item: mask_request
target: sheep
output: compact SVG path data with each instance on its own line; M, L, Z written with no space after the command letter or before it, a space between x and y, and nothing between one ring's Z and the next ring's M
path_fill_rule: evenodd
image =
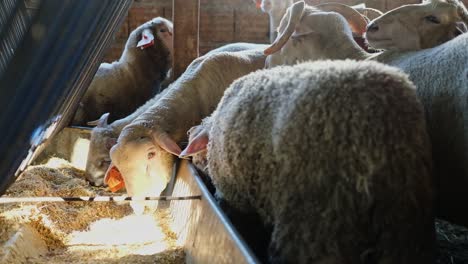
M286 12L287 8L298 0L264 0L260 1L256 0L257 4L262 10L264 12L269 14L270 22L270 42L273 42L277 37L278 31L278 27L283 16ZM353 32L353 37L360 46L366 50L368 50L367 44L366 44L362 35L363 31L358 32ZM369 14L373 15L379 12L378 10L366 8L361 5L352 6L351 8L355 8L355 9L363 14ZM340 13L340 5L345 6L343 5L334 3L332 4L323 4L315 6L318 8L324 8L325 11L331 6L338 6L333 10Z
M279 65L291 65L301 61L327 59L365 59L370 55L356 43L353 38L352 31L361 33L365 32L367 24L364 18L355 10L345 5L339 4L328 4L321 6L321 9L306 5L302 0L292 5L288 9L281 22L279 28L280 35L271 46L265 50L265 54L269 55L265 67L270 68ZM339 13L328 11L339 10Z
M213 54L197 59L191 64L183 75L167 88L168 92L146 111L140 115L122 130L117 140L117 144L110 149L110 156L112 162L105 179L111 179L117 177L123 178L126 189L128 195L140 197L144 196L159 195L167 185L171 175L174 160L181 150L177 143L186 140L186 131L192 126L200 122L202 118L208 115L214 110L224 91L235 79L254 71L263 68L265 60L262 48L258 49L234 52L222 52ZM141 209L133 206L135 213Z
M97 126L93 128L90 139L90 144L87 159L85 175L87 180L93 185L98 186L104 185L104 177L110 163L109 149L115 144L122 129L129 124L137 117L155 103L161 96L159 93L154 98L150 100L130 115L124 118L115 121L108 125L108 113L102 115L99 120L94 122ZM200 64L206 57L216 53L225 52L232 52L256 49L265 47L265 45L240 42L225 45L210 51L203 57L195 61ZM188 69L187 74L193 72L197 72L198 68L195 66L199 64L192 64Z
M165 89L154 97L138 108L135 112L124 118L115 121L110 124L108 122L109 113L104 113L98 121L97 119L96 126L91 130L90 142L85 171L85 178L93 186L104 186L104 176L111 162L109 154L109 151L113 145L117 142L117 139L122 129L160 99L168 90Z
M151 98L154 93L155 84L161 83L166 78L171 65L172 55L172 24L169 20L159 17L157 17L143 24L131 32L125 46L125 48L119 60L112 63L102 63L88 89L81 100L72 121L72 125L86 125L86 122L98 119L103 113L110 112L110 121L122 118L133 112L139 106Z
M325 5L329 12L340 7L340 14L323 11L325 7L321 7L322 11L306 5L301 1L294 4L288 9L279 27L280 35L270 47L264 51L268 55L266 67L270 68L279 65L290 65L301 61L325 59L349 59L364 60L376 55L365 52L353 39L351 31L358 32L366 31L366 21L355 10L344 5L330 4ZM422 5L408 5L387 13L373 21L368 27L366 35L369 39L369 44L375 48L384 48L371 40L370 33L377 21L387 21L387 17L392 17L392 21L401 21L408 17L406 13L398 10L413 10L416 14ZM435 16L448 8L452 8L452 13L445 12L445 16L451 16L452 26L459 25L460 16L456 14L457 10L465 10L460 2L457 6L450 4L445 5L439 4L434 8L426 11L432 11L427 16ZM413 38L411 34L416 35L415 33L402 32L392 40L400 43L393 45L396 51L404 51L406 47L410 46ZM395 28L391 23L379 23L380 31L385 32L391 32L390 28ZM437 35L441 28L433 27L423 32L429 35ZM427 42L419 48L427 48L437 46L437 42ZM434 0L430 3L434 5L442 0ZM443 40L447 41L456 36L452 35ZM423 28L422 24L427 22L421 22L417 25ZM348 20L347 24L343 16Z
M423 104L427 115L428 129L434 149L435 173L439 190L437 198L437 216L450 221L468 226L468 218L463 213L460 201L464 201L463 195L464 189L468 182L467 167L465 170L463 127L468 126L463 123L464 110L464 103L448 95L458 94L462 99L467 88L466 72L468 59L466 52L468 34L462 34L436 47L411 52L399 50L391 50L376 54L367 54L355 45L348 30L346 34L338 29L336 34L326 36L317 32L321 27L308 29L302 25L314 25L312 18L320 18L320 12L307 14L308 10L313 10L306 7L303 14L307 15L296 30L296 37L284 44L283 48L277 48L273 43L265 53L277 52L267 58L267 67L272 67L278 64L294 64L302 60L313 60L329 58L335 59L352 58L358 60L376 60L399 68L408 74L417 87L417 93ZM406 42L411 36L407 35L393 40L395 47L404 47ZM383 19L388 15L392 15L395 20L404 20L405 12L395 13L389 12L378 19ZM440 4L430 10L434 16L442 7L455 9L453 4L448 6ZM391 24L379 23L380 31L389 32L385 27L391 27ZM296 3L287 12L301 13L293 8L299 8L301 3ZM343 19L336 19L337 24L341 23L343 27L347 27ZM316 30L311 34L300 34L309 30ZM421 5L409 6L417 11ZM457 133L454 135L446 135L447 131ZM454 102L450 105L445 105L446 101ZM433 34L438 30L434 27ZM289 24L294 28L293 22ZM374 45L371 40L369 44Z
M405 5L390 11L384 15L372 21L368 26L366 36L370 45L375 48L379 49L394 50L417 50L430 48L441 44L467 31L468 19L468 11L461 1L457 0L433 0L418 4Z
M253 73L237 80L228 88L213 114L196 129L186 149L181 153L182 157L200 152L208 141L207 154L208 172L216 189L215 195L225 207L227 212L258 213L264 226L273 228L269 245L269 260L273 263L433 263L434 243L433 190L431 148L426 129L423 109L415 94L415 88L406 75L394 68L376 62L348 61L308 62L292 66L282 66Z
M426 114L428 130L433 148L434 168L438 191L436 207L437 216L455 223L468 226L468 218L464 212L468 199L465 193L468 186L468 138L468 106L465 99L468 92L468 34L464 34L437 47L417 51L399 52L387 52L372 59L400 68L406 72L417 88L417 94L424 106Z

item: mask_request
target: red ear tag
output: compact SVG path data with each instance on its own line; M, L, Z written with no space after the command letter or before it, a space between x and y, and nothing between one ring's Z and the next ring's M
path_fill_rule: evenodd
M111 192L116 192L121 189L125 187L125 183L120 172L119 171L116 166L112 165L111 165L106 173L105 179L104 180L107 185L108 185Z
M154 45L154 36L150 29L144 29L142 33L142 39L138 42L137 47L141 47L139 48L144 49L146 48Z

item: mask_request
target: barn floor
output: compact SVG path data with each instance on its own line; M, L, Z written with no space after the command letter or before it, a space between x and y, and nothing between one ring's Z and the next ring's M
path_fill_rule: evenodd
M3 246L0 250L0 263L157 263L185 263L184 251L177 243L177 237L170 229L171 218L168 211L147 212L142 215L135 215L128 203L119 204L104 202L73 202L69 203L48 203L8 204L0 205L0 242ZM113 195L101 189L92 187L84 180L82 171L71 166L67 161L55 158L51 158L47 164L29 167L8 190L6 196L80 196Z
M3 246L0 250L0 263L46 263L50 264L61 263L185 263L185 255L182 247L177 244L177 236L170 230L171 216L167 210L159 210L155 213L147 212L143 215L135 215L127 202L121 204L102 202L87 203L83 202L67 203L5 204L0 206L0 242ZM113 195L102 189L89 186L83 177L83 171L74 167L65 160L53 158L43 165L32 166L8 189L6 196L80 196ZM437 246L438 250L436 263L445 264L468 263L468 229L440 220L436 220Z

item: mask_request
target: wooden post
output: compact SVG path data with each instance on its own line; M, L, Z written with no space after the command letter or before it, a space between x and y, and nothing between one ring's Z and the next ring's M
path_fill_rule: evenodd
M173 75L172 77L174 81L177 78L184 72L186 68L199 54L199 14L200 0L173 0L173 21L174 25L173 46L173 65L172 70Z

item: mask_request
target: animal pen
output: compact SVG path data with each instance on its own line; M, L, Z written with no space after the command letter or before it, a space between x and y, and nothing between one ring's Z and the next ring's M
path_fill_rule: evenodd
M3 0L0 6L0 106L3 111L0 120L2 135L0 143L0 212L0 263L261 263L255 246L244 241L243 235L225 214L214 197L209 182L189 161L180 159L174 163L171 181L161 196L148 198L159 201L157 209L143 214L134 214L124 193L112 193L108 188L92 186L84 178L91 128L70 126L70 121L101 62L117 60L132 29L154 17L161 16L172 20L174 25L173 39L172 80L181 75L193 60L215 48L234 42L269 43L269 17L258 9L251 0L110 0L89 1L57 0ZM436 224L438 254L437 263L468 263L468 229L437 219ZM369 7L378 9L384 12L405 4L422 2L417 0L311 0L306 3L313 5L330 2L338 2L349 5L364 3Z

